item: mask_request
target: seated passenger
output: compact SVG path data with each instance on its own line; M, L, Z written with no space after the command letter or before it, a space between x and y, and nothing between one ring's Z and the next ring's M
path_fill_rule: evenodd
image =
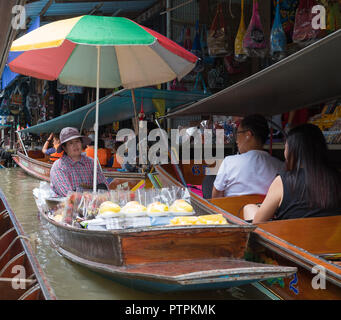
M55 161L51 169L50 176L50 180L51 188L57 196L66 197L69 191L76 191L80 188L87 188L92 189L93 185L94 161L90 158L82 155L82 147L89 144L91 140L87 137L81 136L77 128L67 127L61 131L60 136L61 143L57 150L58 153L64 150L64 155L59 160ZM98 166L97 175L97 189L101 188L108 189L108 184L100 168Z
M49 156L54 153L56 153L57 148L59 147L60 143L59 135L56 133L51 133L49 137L46 141L42 149L42 151L45 155ZM50 147L49 149L50 143L51 142L53 142L53 147Z
M111 156L111 151L105 147L103 140L100 139L98 142L98 146L97 155L99 161L102 167L103 166L107 166L108 162L110 158L109 154L109 152ZM87 156L93 159L94 157L94 143L92 140L85 150L86 156Z
M284 163L276 158L272 157L268 152L263 150L263 146L267 139L269 134L269 129L267 121L262 115L251 115L244 118L241 122L236 133L236 142L239 150L239 154L226 157L220 167L213 185L212 198L221 197L255 194L266 194L273 180L280 171L284 170Z
M320 217L341 214L341 199L340 195L341 185L341 174L328 163L327 154L327 146L323 134L317 126L310 124L304 124L293 129L289 132L285 147L286 171L276 177L272 183L266 196L261 206L251 205L244 206L244 217L247 221L253 219L253 223L257 223L264 222L270 219L278 220L308 217Z

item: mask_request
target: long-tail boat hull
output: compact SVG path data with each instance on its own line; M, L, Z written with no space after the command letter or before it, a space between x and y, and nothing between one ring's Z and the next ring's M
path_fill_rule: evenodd
M51 236L52 241L58 252L68 259L93 271L109 277L118 282L140 290L162 292L192 290L203 290L232 287L280 276L287 277L295 273L296 268L254 263L243 260L250 233L256 227L249 225L242 226L233 224L223 225L165 226L160 226L118 230L87 230L57 222L49 218L37 201L41 218Z
M298 219L278 221L270 221L266 223L258 224L256 229L252 232L245 255L246 260L257 262L296 267L297 271L294 275L286 279L279 277L259 283L280 299L341 299L341 215L332 217ZM264 195L254 195L211 199L207 200L190 191L192 204L196 210L202 210L207 214L223 214L228 221L244 226L249 224L242 219L242 209L245 204L252 203L262 203ZM170 165L156 166L158 178L164 187L175 186L182 186L176 177L176 173ZM191 183L191 177L186 175L185 180ZM182 172L191 172L191 170L182 170Z
M45 300L56 299L52 289L49 285L35 256L32 249L29 238L25 235L21 226L17 220L1 190L0 191L0 300Z

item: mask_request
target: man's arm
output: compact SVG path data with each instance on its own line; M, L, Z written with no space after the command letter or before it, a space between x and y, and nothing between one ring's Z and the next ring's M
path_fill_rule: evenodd
M212 198L215 198L224 197L224 191L220 191L218 190L213 186L212 194Z

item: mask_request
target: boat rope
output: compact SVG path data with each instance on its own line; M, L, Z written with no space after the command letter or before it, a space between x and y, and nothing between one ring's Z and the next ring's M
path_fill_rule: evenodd
M34 239L32 239L26 236L22 235L17 235L12 241L5 251L1 254L0 258L0 262L6 254L13 246L17 240L21 238L22 239L27 240L32 244L34 244ZM1 271L0 274L1 276Z
M13 279L15 278L0 277L0 281L7 282L13 282L11 281L21 282L19 283L24 282L26 284L32 285L33 284L37 282L37 280L35 279L19 278L17 278Z
M0 211L0 216L3 214L9 213L8 212L6 208L5 211L4 209L1 213Z

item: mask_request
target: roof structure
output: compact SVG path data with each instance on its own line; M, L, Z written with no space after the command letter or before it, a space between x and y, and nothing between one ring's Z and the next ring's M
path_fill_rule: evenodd
M276 115L298 109L305 108L336 99L341 97L340 65L341 49L341 30L339 30L314 43L280 61L221 91L184 108L172 110L168 117L188 116L193 114L202 115L212 115L245 116L256 113L260 113L266 116Z

